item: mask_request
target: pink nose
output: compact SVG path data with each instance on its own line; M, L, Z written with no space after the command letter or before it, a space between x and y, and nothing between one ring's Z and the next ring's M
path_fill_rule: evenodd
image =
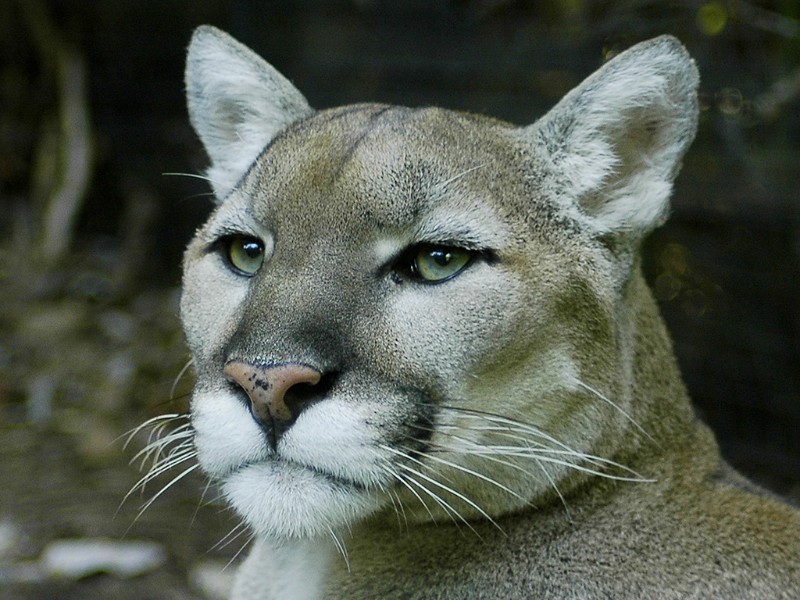
M249 398L253 415L258 420L272 429L276 437L290 425L306 405L309 395L304 388L315 386L321 380L321 373L310 366L298 363L287 363L272 365L255 365L239 361L231 361L225 365L223 372L228 379L243 389Z

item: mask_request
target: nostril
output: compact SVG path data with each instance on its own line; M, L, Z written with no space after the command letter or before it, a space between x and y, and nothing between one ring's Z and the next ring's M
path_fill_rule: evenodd
M316 399L315 384L307 383L299 383L292 386L286 390L283 400L290 414L295 418L299 415L299 413Z
M288 388L284 394L284 402L290 413L292 413L294 420L307 407L325 398L330 392L338 376L337 372L330 372L322 375L316 383L304 382L298 383Z

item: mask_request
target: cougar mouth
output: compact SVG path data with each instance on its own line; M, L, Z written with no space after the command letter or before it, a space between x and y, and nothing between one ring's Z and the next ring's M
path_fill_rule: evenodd
M371 485L361 482L349 477L340 476L313 465L301 463L278 455L275 455L265 460L252 461L243 463L226 474L218 478L224 482L224 481L250 469L264 467L276 467L285 466L291 469L298 469L312 474L317 478L337 487L352 489L365 493L376 490L377 486Z

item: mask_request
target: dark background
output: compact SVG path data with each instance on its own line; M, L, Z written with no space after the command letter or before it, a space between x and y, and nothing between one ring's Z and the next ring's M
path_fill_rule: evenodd
M0 598L101 597L116 581L102 576L75 583L46 577L20 583L20 565L32 565L51 539L123 535L138 510L134 499L112 520L117 503L138 476L125 462L141 444L124 452L116 437L148 416L186 409L187 377L172 385L188 358L179 330L176 305L181 251L211 206L205 182L185 175L201 173L207 161L188 123L184 105L182 75L185 49L193 27L207 22L226 30L273 63L319 108L359 101L441 106L490 114L523 124L532 122L608 57L638 41L666 32L680 37L697 61L702 77L700 130L675 187L672 220L646 243L646 270L668 322L690 392L701 415L716 429L724 454L740 469L780 493L800 498L800 5L797 1L511 0L439 1L409 0L165 1L0 0L0 478ZM170 568L115 590L114 597L194 598L185 575L234 523L213 507L201 509L197 523L189 525L205 483L200 478L181 481L133 526L129 536L160 540L170 553ZM243 542L211 554L232 556ZM13 533L4 551L2 524Z

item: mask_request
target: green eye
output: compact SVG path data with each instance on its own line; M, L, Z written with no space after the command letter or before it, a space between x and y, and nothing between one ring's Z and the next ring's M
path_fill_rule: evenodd
M244 236L232 236L226 240L224 245L225 257L232 268L241 274L247 276L252 276L259 270L263 263L264 259L264 243L255 238Z
M411 267L412 273L424 281L433 283L441 282L453 277L463 270L471 261L473 253L462 248L435 246L425 246L417 251L413 256Z

